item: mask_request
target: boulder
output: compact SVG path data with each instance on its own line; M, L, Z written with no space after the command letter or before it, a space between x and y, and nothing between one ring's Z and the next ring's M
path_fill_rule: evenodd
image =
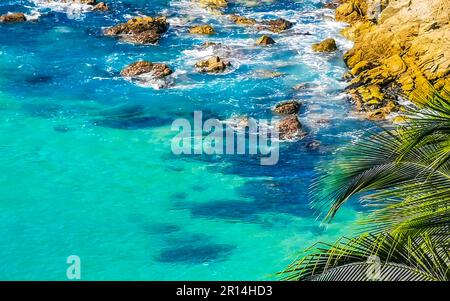
M301 106L301 105L302 104L295 100L291 100L287 101L276 104L274 108L273 107L273 112L280 115L289 115L296 114L298 113Z
M168 29L169 25L165 17L157 17L155 18L147 16L133 18L124 23L121 23L115 26L105 29L103 33L107 36L119 37L121 40L137 44L153 44L159 41L162 36Z
M206 60L200 61L195 64L195 66L198 70L199 72L206 73L219 73L225 71L227 67L232 65L230 63L223 60L219 57L217 56L213 56Z
M277 123L277 128L280 140L290 140L300 138L305 135L304 134L302 130L302 126L296 115L291 115L287 117L286 117Z
M256 42L256 45L268 45L275 44L275 41L271 37L267 35L263 35L263 36L259 38Z
M200 5L205 6L203 7L221 8L226 8L228 5L228 1L226 0L199 0Z
M264 28L276 33L278 33L286 30L292 28L293 25L294 24L289 21L281 18L273 20L266 20L261 22L261 24L264 26L261 28Z
M159 63L154 63L147 61L139 61L131 64L125 67L121 72L121 76L128 77L135 77L144 74L151 73L153 78L162 78L167 76L171 74L172 70L165 64Z
M211 35L215 33L214 29L212 26L208 25L196 25L198 26L194 26L189 29L189 33L194 34L198 34Z
M237 15L232 15L229 17L231 21L239 25L246 25L244 26L254 25L257 23L255 19L245 17Z
M313 44L312 47L313 51L318 52L332 52L337 50L337 46L335 41L333 38L329 38L319 43Z
M5 14L0 16L0 23L13 23L22 22L26 21L26 18L24 14L22 13L8 13L10 14Z
M94 6L93 9L95 11L108 11L109 9L109 8L106 3L102 2L100 2Z

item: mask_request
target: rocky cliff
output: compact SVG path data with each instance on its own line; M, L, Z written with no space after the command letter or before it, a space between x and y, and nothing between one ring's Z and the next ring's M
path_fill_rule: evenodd
M368 119L384 119L393 111L400 110L399 101L403 96L418 104L426 102L436 91L450 98L450 0L342 0L340 5L336 10L336 20L346 22L351 25L343 30L343 35L354 41L354 47L344 55L344 59L350 70L348 77L350 81L349 91L359 110L367 112Z

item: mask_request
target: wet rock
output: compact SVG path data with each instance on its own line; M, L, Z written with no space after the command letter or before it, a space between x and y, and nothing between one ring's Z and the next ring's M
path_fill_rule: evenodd
M162 36L168 29L169 25L165 17L158 17L154 18L152 17L145 16L141 17L136 17L128 21L106 29L103 33L107 36L119 37L121 40L137 44L153 44L159 41Z
M199 0L199 2L202 6L212 8L226 8L228 5L228 1L226 0Z
M335 41L333 38L329 38L319 43L313 44L312 49L316 52L332 52L337 50L337 46Z
M220 46L223 44L219 43L213 42L208 41L203 43L199 46L204 48L209 47Z
M323 7L326 8L331 9L335 9L341 5L342 4L342 0L332 0L332 1L325 3L324 3Z
M151 73L154 78L162 78L172 74L173 71L165 64L159 63L154 63L146 61L138 61L127 66L121 71L121 75L125 77L133 77L148 73Z
M296 114L298 113L301 106L301 103L295 100L291 100L283 102L277 104L273 109L273 112L280 115L287 115Z
M299 91L311 88L311 84L309 83L300 83L295 85L291 88L294 89L292 90Z
M302 126L296 115L291 115L287 117L286 117L277 123L277 127L280 141L281 140L290 140L300 138L304 136L304 134L302 130Z
M219 73L225 71L227 67L232 65L230 63L223 60L219 57L217 56L213 56L206 60L202 61L196 63L195 67L197 68L199 72L206 73Z
M286 30L292 28L293 25L294 24L289 21L281 18L278 18L280 19L263 21L260 23L267 28L265 29L267 29L273 32L278 33Z
M0 23L12 23L25 22L26 20L26 18L24 14L22 13L8 13L10 14L5 14L0 16Z
M240 25L249 26L254 25L257 23L255 19L251 18L249 18L237 15L232 15L228 18L230 18L230 20L236 24Z
M97 4L96 4L93 9L95 11L108 11L109 9L108 5L106 3L102 2L101 2Z
M268 45L275 44L275 41L271 37L267 35L263 35L263 36L259 38L256 42L256 45Z
M192 26L189 30L189 33L193 34L197 34L210 35L214 34L215 32L213 27L209 25L198 25L193 27Z

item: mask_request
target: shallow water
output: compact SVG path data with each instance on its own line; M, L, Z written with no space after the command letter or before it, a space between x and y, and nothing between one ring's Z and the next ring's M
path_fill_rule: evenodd
M82 279L235 280L270 280L304 249L318 240L329 241L349 232L357 211L351 205L341 211L335 222L324 229L309 206L308 187L318 165L331 158L336 150L364 132L371 125L352 116L352 108L342 91L346 84L341 79L345 69L341 56L352 45L337 34L344 25L331 20L332 10L321 9L321 1L269 1L257 7L246 6L243 1L233 3L227 11L260 19L282 17L295 22L294 28L286 33L272 35L278 44L263 48L253 46L254 40L262 34L250 28L235 26L224 17L213 15L184 0L179 1L109 0L112 11L105 14L89 12L74 6L44 6L43 1L0 1L0 13L19 10L39 19L34 22L0 26L0 206L0 279L66 279L66 257L74 253L81 257ZM279 163L274 166L260 166L257 158L249 156L174 156L171 151L171 123L175 118L191 116L194 110L201 110L205 116L225 119L235 116L271 118L270 108L278 101L295 98L304 102L299 118L309 134L304 140L282 143ZM157 46L135 46L102 36L100 30L136 14L167 15L172 27ZM167 63L175 70L173 87L159 90L136 85L119 77L119 72L126 65L140 59ZM231 72L214 76L195 73L193 65L196 61L213 53L213 48L199 49L198 45L205 41L219 42L227 46L219 51L232 62ZM311 53L311 44L328 37L336 37L339 51L332 54ZM211 23L218 33L212 37L192 36L185 33L190 24ZM282 72L284 76L270 79L258 78L261 69ZM314 139L322 142L318 151L308 150L305 145ZM310 89L295 91L291 88L298 83L309 83ZM328 119L326 124L316 123L321 119Z

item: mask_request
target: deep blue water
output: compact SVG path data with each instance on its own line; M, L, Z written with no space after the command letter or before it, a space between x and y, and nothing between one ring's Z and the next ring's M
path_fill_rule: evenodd
M308 189L316 167L331 161L336 150L364 132L371 124L362 121L352 114L352 106L343 92L345 84L341 79L346 69L341 54L352 45L337 33L344 26L331 20L333 11L321 8L321 1L268 1L255 7L235 0L226 11L260 19L283 17L295 23L294 28L282 34L271 34L277 42L273 47L254 47L254 41L262 34L251 28L236 26L225 17L211 14L189 1L108 0L111 9L109 13L83 12L72 6L45 6L39 1L0 1L0 14L21 10L37 20L19 24L0 24L0 207L0 279L66 279L66 257L73 254L81 257L82 279L154 279L165 280L188 279L235 279L257 280L270 279L302 251L317 240L331 240L348 233L356 213L353 207L345 208L334 223L325 228L320 226L309 206ZM201 110L204 116L223 120L238 116L272 118L271 107L278 102L294 98L304 102L299 117L308 134L303 140L282 143L279 163L274 166L261 166L256 156L175 156L171 151L171 123L177 118L190 118L195 110ZM158 45L142 46L127 44L101 34L102 28L113 25L137 14L168 16L171 27ZM120 77L119 72L127 64L143 59L168 64L174 71L174 87L157 90L150 86L139 86ZM196 61L217 53L231 61L231 71L220 75L198 74L194 67ZM318 54L311 51L311 45L327 37L335 37L340 51L330 54ZM192 36L186 32L190 25L211 23L218 33L212 36ZM221 42L224 46L218 49L197 47L205 41ZM261 78L261 70L281 72L284 76L273 78ZM314 139L321 143L319 150L310 150L305 146ZM306 82L310 87L296 92L292 86Z

